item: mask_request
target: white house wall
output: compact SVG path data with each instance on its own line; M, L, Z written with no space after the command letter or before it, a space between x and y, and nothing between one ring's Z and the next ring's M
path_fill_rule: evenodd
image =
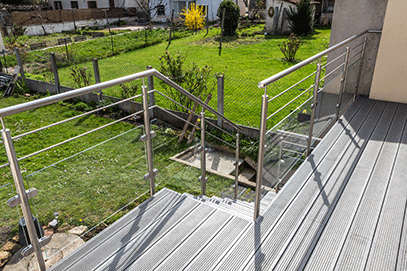
M283 13L283 12L285 8L288 12L290 9L290 7L295 8L295 5L286 1L274 0L267 0L266 3L266 11L265 28L265 32L275 34L273 33L289 32L290 30L289 21ZM272 18L268 14L270 7L273 7L275 12ZM278 13L280 13L279 17Z
M96 0L97 4L97 8L109 8L109 0ZM87 9L88 7L87 0L77 0L79 9ZM60 0L62 4L62 9L71 9L71 0ZM52 8L54 8L54 2L59 0L48 0Z
M199 5L206 5L208 6L209 18L210 22L218 19L217 15L217 11L222 0L208 0L186 1L176 1L162 0L162 4L165 5L165 16L157 16L151 20L159 22L165 22L170 20L171 14L171 10L174 9L174 16L179 16L179 15L181 11L178 4L180 2L185 2L187 7L190 3L194 2ZM161 0L153 0L150 2L150 6L155 5ZM240 0L239 3L243 1L241 0Z

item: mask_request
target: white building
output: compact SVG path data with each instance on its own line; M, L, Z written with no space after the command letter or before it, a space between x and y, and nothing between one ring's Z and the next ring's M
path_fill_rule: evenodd
M161 4L157 11L157 15L153 19L153 21L157 21L164 22L170 20L172 10L174 10L174 16L178 16L185 7L189 8L192 3L206 7L204 9L208 11L209 19L211 21L218 19L216 14L220 4L223 0L195 0L191 1L185 0L187 1L169 0L150 0L150 6L156 6ZM237 0L237 4L239 5L240 9L240 14L242 17L245 13L244 7L243 0Z
M93 1L85 0L77 0L73 1L69 0L49 0L49 3L51 7L55 10L68 9L82 9L103 8L111 8L118 7L119 2L123 2L123 0L91 0Z

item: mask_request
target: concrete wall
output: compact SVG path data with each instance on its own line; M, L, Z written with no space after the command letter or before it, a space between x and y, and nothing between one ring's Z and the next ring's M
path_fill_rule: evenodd
M267 0L266 3L266 11L265 28L265 32L273 34L276 33L285 33L290 31L289 21L287 17L284 13L284 9L288 11L290 10L290 7L295 8L295 5L286 1L276 0ZM268 14L270 7L273 7L275 12L273 17L270 17ZM280 13L280 16L278 16L278 13Z
M61 23L57 23L47 24L43 25L48 35L49 34L56 33L60 33L64 31L72 31L76 28L73 22L63 22ZM107 24L105 19L96 19L98 20L86 21L76 21L75 23L77 28L92 27L96 26L103 27ZM25 35L30 36L39 36L44 35L43 28L39 25L31 25L26 27ZM134 18L128 17L119 19L130 22L134 21ZM119 20L118 18L109 18L109 23L115 22Z
M332 29L330 40L330 47L348 38L365 30L372 29L382 29L387 5L388 0L361 0L357 1L351 0L343 0L339 1L335 1ZM379 42L380 44L380 34L368 34L367 37L368 38L361 79L361 83L359 87L359 94L368 95L370 90L373 73L375 66ZM328 62L343 53L345 49L344 48L331 53L328 57ZM362 41L361 39L349 45L351 47ZM330 72L328 68L326 72Z
M381 41L380 43L376 65L373 78L372 87L370 93L370 98L374 99L405 103L407 103L407 78L406 74L407 68L407 53L406 49L407 39L407 34L406 29L407 21L406 17L407 11L407 6L405 0L389 0L386 13Z

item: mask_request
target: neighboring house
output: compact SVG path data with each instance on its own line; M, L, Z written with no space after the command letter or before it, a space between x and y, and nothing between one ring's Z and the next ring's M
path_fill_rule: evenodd
M192 3L206 7L204 9L208 11L209 19L211 21L218 19L217 15L217 11L222 0L201 0L185 1L163 0L150 0L150 5L151 7L159 5L156 16L153 19L153 21L165 22L170 20L171 15L171 11L174 10L174 16L179 16L181 12L185 7L189 8ZM243 17L246 11L241 8L245 6L242 0L236 0L237 3L241 10L240 13Z
M317 4L316 9L316 16L315 14L316 23L318 23L322 25L330 25L332 24L335 1L336 0L321 0L321 2Z
M290 23L287 14L291 9L296 9L295 3L300 0L266 0L266 11L265 28L265 32L273 34L278 33L278 34L290 32ZM314 7L314 15L316 19L318 12L318 6L320 6L320 2L315 1L311 1L311 3Z
M266 11L265 28L265 32L273 34L278 33L282 33L289 32L290 28L289 21L287 16L287 12L292 8L295 8L295 0L266 0Z
M97 8L112 9L118 6L116 2L121 2L123 1L109 0L95 0L91 1L85 0L79 0L75 1L67 0L49 0L49 3L51 7L55 10L70 9L90 9Z

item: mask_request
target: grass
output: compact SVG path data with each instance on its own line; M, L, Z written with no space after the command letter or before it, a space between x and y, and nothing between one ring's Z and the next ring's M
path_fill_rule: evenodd
M218 42L220 30L212 27L205 38L205 29L190 36L173 41L168 49L172 53L180 52L187 55L186 66L194 62L201 66L208 65L213 67L214 72L225 72L225 116L240 124L256 127L260 125L261 97L264 91L257 88L258 82L295 64L284 61L278 45L287 36L267 37L260 33L264 25L257 26L245 29L239 30L239 38L230 38L223 42L222 54L219 56ZM157 69L159 65L158 57L164 54L167 47L166 42L156 45L117 55L100 60L99 64L102 82L145 70L146 66L151 65ZM297 61L303 60L325 49L329 41L330 29L317 29L315 35L304 38L305 42L299 50L297 56ZM316 62L305 67L293 74L274 84L268 90L268 95L275 95L283 90L287 86L294 84L300 79L315 71ZM70 75L70 69L67 67L60 69L61 84L76 87ZM105 91L108 95L118 96L118 89L113 89ZM281 103L270 105L269 112L274 112ZM210 103L215 109L217 103L216 94ZM312 82L308 79L300 88L308 87ZM80 66L92 67L92 62L84 62ZM159 87L158 81L154 86ZM212 86L216 83L215 77Z
M143 127L136 123L124 123L120 122L109 127L20 162L20 168L27 187L35 187L41 193L30 202L35 214L43 226L53 219L53 212L58 211L61 222L66 222L72 225L94 225L149 189L149 183L142 178L147 172L144 143L140 142L140 137L144 134ZM160 171L155 183L162 182L159 188L165 186L180 192L186 192L197 195L201 193L199 180L200 170L170 161L170 157L189 147L186 143L176 143L178 133L153 124L153 130L157 132L157 136L154 140L154 166ZM13 141L18 158L113 121L103 116L91 115ZM13 136L80 114L67 103L60 103L4 118L5 126L11 130ZM0 199L3 203L16 194L10 170L7 166L0 170L0 191ZM207 189L208 195L218 195L229 190L233 181L209 174ZM15 227L20 216L16 210L2 204L0 208L0 227L5 226ZM18 96L0 99L0 108L25 102L36 98ZM112 222L149 196L148 194L107 222ZM8 162L3 148L0 154L0 165Z

